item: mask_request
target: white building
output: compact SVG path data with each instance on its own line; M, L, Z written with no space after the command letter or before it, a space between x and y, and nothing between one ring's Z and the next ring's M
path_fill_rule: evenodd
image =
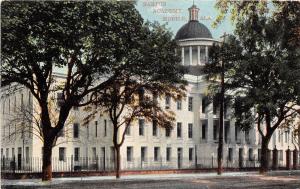
M209 168L217 166L217 156L219 117L217 108L206 96L208 84L201 75L201 67L207 62L209 49L217 40L213 39L211 34L207 27L198 21L198 8L193 5L190 9L190 21L180 28L175 38L178 42L180 48L176 50L182 57L182 64L189 67L189 73L184 76L188 82L186 99L175 102L168 98L161 100L162 105L176 113L176 127L171 130L166 130L141 119L131 126L126 135L126 139L121 149L121 169L169 169L192 168ZM53 171L67 171L77 169L90 169L107 170L113 168L114 151L112 141L112 125L107 117L99 115L85 127L80 125L85 115L84 110L74 108L71 113L69 121L57 141L57 145L53 149ZM23 123L28 125L29 132L23 131L20 122L15 124L10 122L20 107L28 109L35 115L35 103L31 94L28 90L17 86L6 86L1 89L1 146L2 170L8 167L14 156L16 163L16 169L41 170L42 142L36 134L36 120L27 118ZM258 159L260 155L260 139L259 134L255 128L245 132L235 125L231 110L227 108L224 127L224 167L259 167ZM278 148L279 165L285 166L285 152L289 147L292 151L294 147L291 141L291 132L279 129L274 133L268 149ZM8 91L17 88L13 93ZM57 75L58 78L63 76Z

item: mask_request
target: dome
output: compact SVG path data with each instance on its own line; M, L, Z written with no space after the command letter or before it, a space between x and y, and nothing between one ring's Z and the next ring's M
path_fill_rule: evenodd
M177 40L193 38L212 38L211 32L209 30L205 25L196 20L190 20L187 24L183 25L178 31L175 38Z

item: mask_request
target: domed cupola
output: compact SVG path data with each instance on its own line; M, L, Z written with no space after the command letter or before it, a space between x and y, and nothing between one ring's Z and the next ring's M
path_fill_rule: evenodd
M199 38L207 38L211 39L212 37L211 33L207 27L203 24L198 21L198 18L199 8L197 8L194 4L193 6L189 8L189 22L182 26L177 33L175 39L178 40L186 39Z
M198 17L199 9L193 4L189 9L189 22L182 26L177 33L175 39L177 41L178 47L176 51L181 57L181 62L188 70L187 75L194 76L198 76L203 75L202 68L208 61L208 55L209 50L213 45L214 43L219 42L212 38L212 34L206 26L198 21Z

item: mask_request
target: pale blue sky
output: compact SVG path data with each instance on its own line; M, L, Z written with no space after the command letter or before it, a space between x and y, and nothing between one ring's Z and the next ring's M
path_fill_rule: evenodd
M193 0L138 0L137 4L137 8L141 14L144 19L152 22L157 21L162 24L167 22L163 20L165 16L166 17L175 17L179 18L175 21L168 21L167 26L173 33L175 35L179 28L186 23L187 23L189 14L188 9L190 7L193 5ZM200 9L199 13L199 17L206 17L208 16L212 18L209 20L200 20L200 22L207 26L210 31L211 31L213 38L217 39L225 33L223 32L229 33L233 33L233 26L227 17L223 23L216 28L212 28L212 24L218 14L218 10L214 7L215 3L215 0L208 0L204 1L200 0L194 0L195 5ZM161 12L167 9L168 12L174 12L174 9L177 9L177 13L155 13L153 12L158 9ZM155 7L151 6L153 2L159 4ZM182 17L186 19L186 21L181 20Z

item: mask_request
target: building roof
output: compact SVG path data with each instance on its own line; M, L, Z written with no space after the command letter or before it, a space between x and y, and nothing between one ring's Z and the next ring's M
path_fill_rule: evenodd
M187 24L183 25L178 31L175 37L176 40L188 39L193 38L212 38L211 32L209 30L205 25L196 20L190 20Z

